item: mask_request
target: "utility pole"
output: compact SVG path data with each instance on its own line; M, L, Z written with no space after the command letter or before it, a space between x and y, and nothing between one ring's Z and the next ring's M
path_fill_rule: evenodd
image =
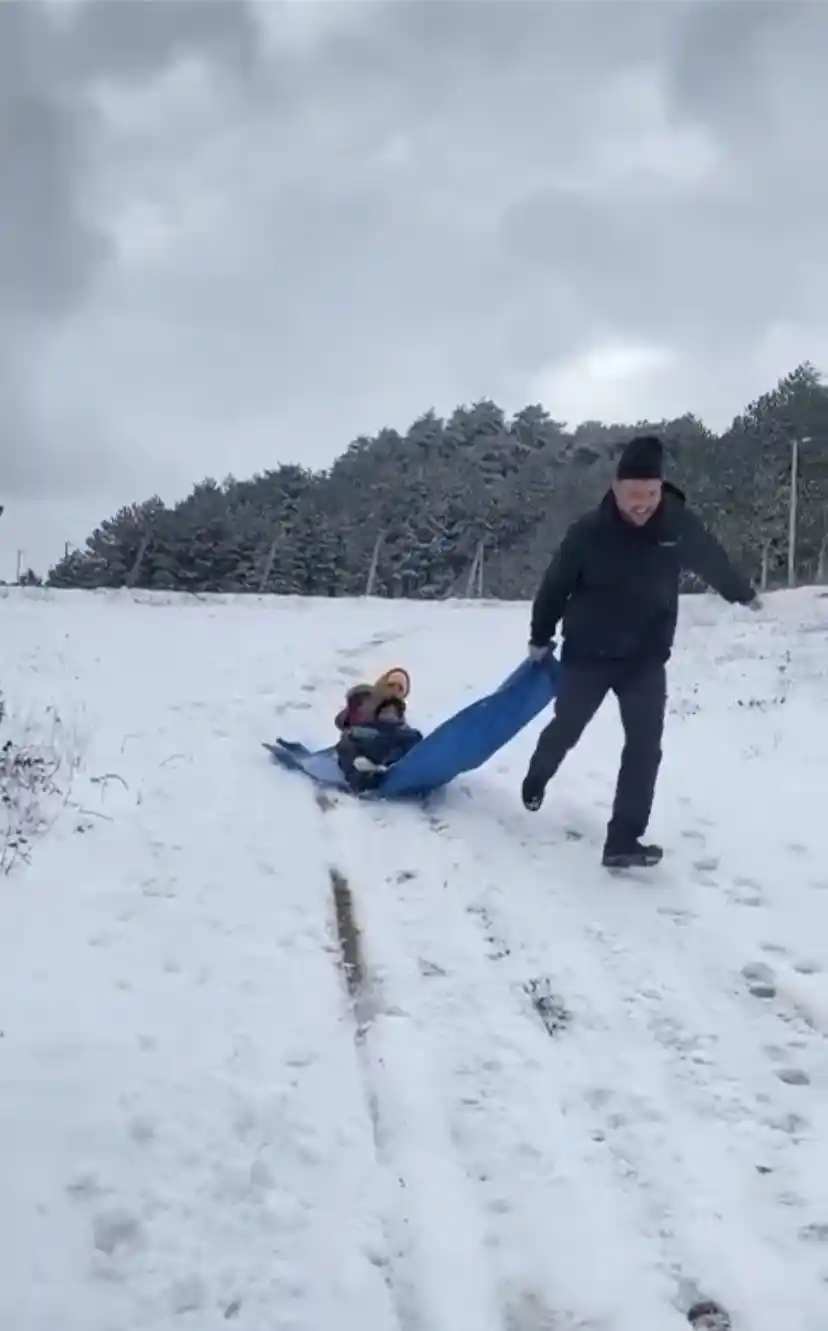
M275 558L279 537L278 531L272 541L265 560L259 582L258 594L263 595L269 582Z
M23 559L25 552L23 549L18 549L16 553L16 575L15 582L19 585L21 576Z
M801 445L810 443L810 438L806 437L801 438L793 437L791 443L790 472L790 485L788 535L788 560L787 581L788 589L796 587L796 551L798 508L798 491L800 456L800 449Z
M471 598L479 594L482 542L479 541L469 570L465 594L467 598Z
M384 532L380 532L376 538L372 553L366 584L364 595L367 597L373 597L378 573L378 568L380 553L384 538Z

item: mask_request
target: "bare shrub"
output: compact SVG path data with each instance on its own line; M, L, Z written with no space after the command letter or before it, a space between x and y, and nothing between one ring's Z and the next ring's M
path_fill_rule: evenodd
M64 727L55 710L50 708L38 723L29 722L22 726L11 726L4 701L0 695L0 876L8 876L18 863L28 863L34 842L49 831L68 800L73 777L79 761L76 737Z

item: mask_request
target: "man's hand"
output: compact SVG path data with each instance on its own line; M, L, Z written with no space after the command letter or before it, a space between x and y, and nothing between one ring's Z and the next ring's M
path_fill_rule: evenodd
M552 650L555 645L551 642L545 645L528 644L528 658L535 663L540 663L547 659Z

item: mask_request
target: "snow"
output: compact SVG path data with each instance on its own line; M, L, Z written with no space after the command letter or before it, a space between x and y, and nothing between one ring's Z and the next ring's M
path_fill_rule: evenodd
M342 796L322 810L307 781L274 768L259 744L278 735L325 743L345 687L400 662L413 672L412 720L426 728L505 677L525 649L526 606L177 597L147 594L10 592L4 600L4 690L13 726L61 745L65 788L30 859L0 881L0 1323L20 1331L217 1331L672 1331L697 1297L720 1299L744 1331L824 1331L828 1292L828 837L824 779L828 718L828 597L806 590L772 595L758 617L706 597L687 598L674 662L664 764L651 833L667 847L663 868L622 879L605 875L598 860L616 773L621 729L610 701L562 770L540 814L525 814L517 790L540 723L428 808L359 804ZM342 966L331 871L341 914L350 906L358 933Z

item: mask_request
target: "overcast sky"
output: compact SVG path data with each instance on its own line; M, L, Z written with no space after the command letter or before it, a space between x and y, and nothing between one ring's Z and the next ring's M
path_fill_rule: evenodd
M0 577L13 575L17 546L40 569L120 504L156 492L175 499L203 476L245 475L285 460L325 466L355 436L486 395L511 409L538 399L560 420L657 418L693 409L717 427L802 358L828 367L828 4L742 0L423 1L246 0L22 0L0 4L0 498Z

